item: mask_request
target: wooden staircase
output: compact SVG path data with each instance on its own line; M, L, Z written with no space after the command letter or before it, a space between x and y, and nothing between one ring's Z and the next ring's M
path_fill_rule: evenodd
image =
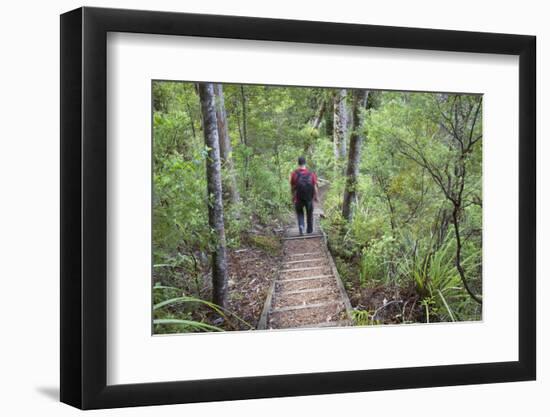
M309 328L345 326L353 325L351 314L352 308L349 299L338 274L332 257L327 247L325 235L319 225L319 218L322 211L316 208L314 212L314 226L313 233L300 236L297 227L287 227L283 243L283 259L278 275L272 284L268 292L257 328L262 329Z

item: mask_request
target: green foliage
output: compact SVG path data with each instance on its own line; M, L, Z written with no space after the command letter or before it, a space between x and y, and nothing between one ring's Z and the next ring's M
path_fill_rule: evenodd
M254 246L259 248L265 251L265 252L275 254L280 252L282 248L281 241L277 236L255 235L250 235L248 239L250 243Z
M330 175L331 187L325 200L325 227L334 253L341 259L337 265L348 289L371 287L382 285L406 289L412 285L418 295L425 310L425 318L435 321L478 320L482 309L468 296L456 267L456 241L452 224L452 203L426 167L424 161L444 177L451 193L459 191L456 163L462 161L457 140L441 127L446 120L442 116L460 104L459 117L465 120L466 106L475 107L475 97L416 93L378 92L374 103L369 106L363 133L366 138L363 145L358 187L358 198L351 223L343 222L340 213L344 182L338 173ZM481 140L472 146L466 157L462 208L460 212L461 262L471 287L481 290ZM471 130L474 137L481 133L481 122ZM465 122L464 130L473 127Z
M332 139L332 89L258 86L223 85L225 107L232 150L233 172L222 166L224 181L234 174L241 199L240 203L224 201L224 216L227 246L234 249L246 243L273 254L281 251L279 239L270 233L256 233L256 229L269 230L286 222L293 211L288 179L298 156L305 155L311 168L331 185L325 190L323 225L340 274L352 299L359 299L367 289L381 287L413 292L424 321L479 320L482 308L469 297L457 269L457 246L452 222L453 198L460 197L458 216L461 242L460 259L468 284L477 294L481 294L482 260L482 140L476 141L464 152L464 146L453 134L453 128L472 138L481 138L482 124L471 117L480 99L475 96L429 93L370 92L364 125L356 128L364 137L352 220L348 223L341 216L345 176L346 159L335 158ZM154 290L155 304L164 303L155 313L155 331L206 331L204 311L223 317L226 323L238 319L203 302L209 293L210 263L209 256L215 240L208 225L208 218L205 165L207 156L202 130L200 103L193 83L153 82L153 281L178 288L177 292ZM359 309L354 314L355 323L373 324L369 311ZM326 110L318 125L313 123L324 99Z
M403 257L398 263L398 273L404 278L409 277L413 278L417 293L421 296L425 308L429 309L431 315L435 315L442 321L455 321L464 314L474 314L476 310L470 311L475 306L469 302L469 297L465 292L459 275L455 266L454 250L456 244L450 234L443 246L436 249L427 249L425 253L419 248L415 253ZM464 265L470 269L472 257L465 260Z
M368 326L380 324L380 320L374 318L374 313L367 310L360 310L354 309L352 312L352 317L355 325L360 326Z
M396 253L395 237L389 235L384 235L379 239L374 239L368 246L363 247L360 264L360 282L364 287L368 280L372 283L380 283L389 284L392 277L390 268Z
M352 313L353 319L356 325L363 326L369 325L371 323L371 319L370 314L368 311L364 310L353 310Z
M159 285L153 287L154 292L153 319L153 324L155 328L155 333L192 332L201 331L224 331L220 327L209 324L203 321L193 320L193 307L199 305L206 308L231 325L232 320L237 321L251 329L254 327L233 313L211 302L195 297L183 295L175 296L173 294L179 292L179 288ZM191 310L185 309L191 305Z
M198 300L208 299L210 292L210 255L216 240L208 224L208 201L205 169L207 154L203 137L200 102L193 83L153 82L153 282L179 288L179 295L170 300L180 299L177 303L168 303L155 314L158 321L154 332L197 331L207 328L194 326L193 321L204 323L208 318L205 311L224 317L211 306L188 298L182 299L181 292ZM311 97L320 95L318 89L310 89L311 94L302 94L301 90L254 86L224 85L223 87L235 177L241 199L240 203L224 201L224 216L226 240L228 248L238 248L245 242L271 253L280 252L280 243L275 236L250 234L251 229L258 225L279 227L288 217L292 207L288 179L290 173L295 167L297 157L303 153L313 155L320 131L308 127L306 122L316 111L309 107ZM225 182L231 174L224 164L221 172ZM171 299L165 297L156 302L167 302Z

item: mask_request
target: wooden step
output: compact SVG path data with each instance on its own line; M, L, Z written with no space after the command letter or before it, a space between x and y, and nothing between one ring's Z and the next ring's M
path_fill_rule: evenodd
M338 289L338 286L333 275L328 277L319 279L302 279L295 281L277 281L275 290L279 293L284 293L290 291L295 291L315 288L322 287L327 287L332 290L333 289Z
M271 312L269 315L269 320L267 324L267 328L286 328L309 327L313 326L317 323L324 322L336 322L346 319L346 311L344 305L340 302L335 302L328 305L316 306L311 305L306 308L296 309L284 311Z
M301 291L297 292L285 291L276 293L272 302L272 308L277 309L285 307L296 306L314 305L315 304L341 301L339 292L337 287L333 286L326 286L315 291Z
M335 276L333 275L316 275L318 276L303 277L297 278L281 279L277 280L277 283L285 283L292 282L309 280L322 279L332 278Z
M290 264L285 262L282 266L283 268L287 268L288 270L293 269L314 268L318 268L327 267L327 271L330 271L330 265L327 258L322 258L318 260L306 260ZM289 276L297 274L301 276L305 276L312 273L305 271L307 272L299 271L289 272L285 274L281 271L281 275ZM325 273L319 269L313 270L312 274L318 274Z
M321 252L306 252L302 253L299 253L289 254L286 256L295 257L310 255L322 255L325 253Z
M278 296L289 295L299 294L308 293L319 292L323 291L327 291L327 288L331 290L331 287L325 287L320 287L307 289L299 290L288 291L277 293L280 295Z
M334 321L315 323L302 325L294 327L295 328L313 328L311 329L318 328L337 327L341 327L352 326L353 324L351 321L347 320L340 320L338 321Z
M299 235L299 231L297 228L293 228L291 229L287 229L286 232L287 235ZM311 234L322 234L321 231L321 229L317 227L314 227ZM304 233L303 231L304 235L308 234L305 230Z
M322 266L309 268L295 268L300 270L294 271L285 271L287 272L280 271L279 278L282 280L300 278L307 278L313 276L330 275L334 275L329 265Z
M335 301L331 301L313 304L297 305L291 306L272 309L271 312L272 314L275 313L285 312L299 310L315 308L326 307L331 305L335 305L340 304L343 306L343 303L339 300Z
M308 271L322 269L327 268L327 266L316 266L314 267L295 268L291 269L284 269L280 271L281 273L298 272Z
M306 239L312 239L321 238L324 236L321 234L305 234L302 236L293 236L285 237L284 236L283 241L293 240Z
M321 261L327 261L327 259L323 257L319 258L314 258L304 259L292 261L284 261L285 264L294 264L310 262Z

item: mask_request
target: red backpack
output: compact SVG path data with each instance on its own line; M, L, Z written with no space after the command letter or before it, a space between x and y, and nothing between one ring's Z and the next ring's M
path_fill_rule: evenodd
M309 201L313 199L314 191L313 179L313 175L311 172L307 171L296 170L296 196L298 200Z

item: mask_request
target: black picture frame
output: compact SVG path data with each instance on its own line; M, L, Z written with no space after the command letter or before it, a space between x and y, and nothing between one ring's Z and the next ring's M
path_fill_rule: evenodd
M82 409L89 409L275 397L532 380L536 378L536 119L536 38L531 36L334 23L242 17L83 7L61 15L61 270L61 401ZM108 386L106 382L107 368L107 284L107 180L106 41L108 32L121 32L329 44L515 55L519 57L519 333L519 361L506 362L264 376Z

